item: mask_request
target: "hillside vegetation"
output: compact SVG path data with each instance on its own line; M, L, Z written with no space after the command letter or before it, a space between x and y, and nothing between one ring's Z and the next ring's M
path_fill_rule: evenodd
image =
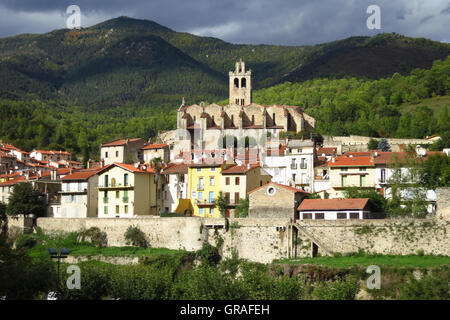
M338 135L356 134L385 137L423 138L427 135L448 132L449 63L450 45L423 39L415 39L393 34L382 34L372 37L354 37L321 45L311 46L237 45L218 39L177 32L151 21L119 17L82 30L58 30L45 34L28 34L0 39L0 139L14 144L27 151L36 148L65 149L84 159L98 157L99 144L116 138L155 137L159 130L175 129L176 123L176 110L184 96L187 103L226 101L228 90L228 70L233 69L235 60L242 58L253 73L254 99L256 103L297 105L316 118L318 133Z

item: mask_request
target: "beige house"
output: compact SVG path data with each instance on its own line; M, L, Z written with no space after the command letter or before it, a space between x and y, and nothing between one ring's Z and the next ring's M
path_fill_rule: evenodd
M143 159L144 163L150 163L153 159L158 157L161 158L164 164L168 164L170 161L170 155L169 146L166 144L149 144L142 147Z
M228 201L229 208L232 209L239 203L239 199L243 199L247 198L247 194L248 192L266 184L271 181L271 177L264 169L260 167L259 163L255 164L243 164L235 165L221 171L221 189Z
M376 187L376 172L374 160L372 156L355 156L350 154L348 155L334 157L328 162L330 189L324 192L328 193L329 198L344 198L343 193L346 187L355 187L369 189Z
M60 193L61 199L60 205L53 208L52 216L56 218L77 218L98 217L98 193L97 189L98 183L98 176L97 174L98 170L84 170L72 174L66 175L61 179L62 184Z
M101 169L98 174L98 218L129 218L138 216L155 215L159 215L161 194L159 186L161 185L161 179L157 181L155 170L148 165L115 163Z
M138 162L142 161L142 152L141 148L146 144L146 140L139 138L133 139L120 139L101 144L101 160L104 165L109 165L115 163L125 163Z
M296 215L297 209L302 200L306 198L309 193L296 188L272 182L270 182L249 192L248 194L249 200L249 217L254 218L294 218Z

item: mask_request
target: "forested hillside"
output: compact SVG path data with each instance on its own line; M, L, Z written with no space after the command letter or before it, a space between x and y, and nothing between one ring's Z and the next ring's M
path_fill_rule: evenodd
M422 137L432 134L448 132L449 80L449 63L450 45L429 40L410 38L394 34L382 34L372 37L354 37L321 45L311 46L237 45L218 39L177 32L151 21L119 17L82 30L58 30L45 34L25 34L0 40L0 138L26 150L37 148L65 149L85 158L97 156L100 143L114 138L154 137L159 130L174 129L176 124L176 110L184 96L187 104L224 101L228 94L228 70L234 69L234 62L242 58L253 72L254 102L265 104L287 104L300 106L317 119L317 131L323 134L357 134L385 137ZM438 59L446 60L435 62L431 71L432 61Z
M342 135L354 134L378 137L423 138L428 135L450 132L450 119L448 114L450 105L450 55L445 61L437 60L430 70L414 69L409 76L402 76L397 73L390 77L377 80L367 80L355 78L337 79L316 79L298 83L287 82L270 88L255 91L253 99L256 103L265 104L283 104L300 106L317 120L317 129L321 134Z
M234 68L235 61L242 58L253 71L253 88L258 89L287 81L298 82L313 78L336 78L350 76L375 79L396 73L407 74L414 68L430 68L433 60L443 59L450 54L450 45L425 39L415 39L393 34L382 34L372 37L356 37L314 46L236 45L212 37L200 37L187 33L177 32L151 21L120 17L88 28L77 30L60 29L46 34L28 34L0 39L0 98L54 100L61 103L95 107L103 109L134 102L148 106L163 106L172 108L178 105L182 97L186 97L187 103L210 102L224 99L228 92L228 71Z

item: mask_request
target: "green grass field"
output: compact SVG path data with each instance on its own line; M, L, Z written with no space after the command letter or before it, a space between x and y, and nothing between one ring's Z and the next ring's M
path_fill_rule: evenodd
M450 265L450 257L442 256L431 256L409 255L354 255L350 256L326 257L305 258L299 259L285 259L280 261L280 263L293 265L302 264L309 264L327 266L325 267L343 268L361 266L377 265L382 266L409 267L414 267L423 268L440 266L445 265Z
M450 107L450 96L446 95L448 96L439 96L431 98L421 100L420 103L414 104L404 104L400 106L401 111L404 112L408 111L412 111L416 109L421 106L426 106L433 110L434 115L435 117L439 117L443 106L447 106Z
M184 252L186 251L180 250L173 250L165 248L146 248L129 246L123 247L112 247L98 248L90 246L85 246L81 245L74 247L69 247L70 255L75 256L92 256L99 255L113 257L137 257L152 256ZM33 257L42 257L48 256L48 247L41 246L37 246L33 248L28 250L29 255Z

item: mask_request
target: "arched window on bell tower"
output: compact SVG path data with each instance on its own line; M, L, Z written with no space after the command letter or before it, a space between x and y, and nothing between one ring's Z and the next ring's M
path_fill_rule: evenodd
M251 94L252 94L251 75L251 70L246 70L245 66L245 62L241 60L237 62L236 61L235 70L229 72L229 102L230 104L234 103L238 105L248 105L252 103L252 99Z

